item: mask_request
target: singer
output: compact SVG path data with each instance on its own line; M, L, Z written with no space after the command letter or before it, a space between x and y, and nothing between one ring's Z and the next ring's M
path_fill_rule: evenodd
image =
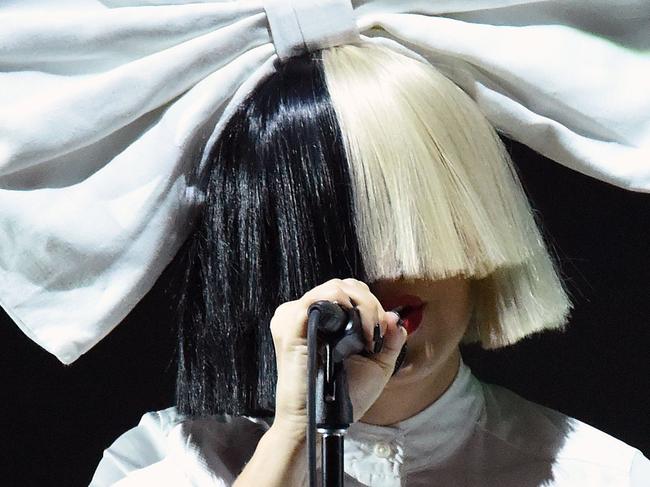
M292 58L262 82L231 116L205 164L193 176L205 195L191 234L175 260L179 280L177 405L148 415L107 448L95 472L91 487L148 485L265 487L305 485L306 479L306 309L320 299L360 309L369 351L377 324L384 342L379 353L349 357L347 367L355 420L345 439L345 486L473 486L525 487L540 486L648 486L650 462L636 449L580 421L527 400L502 387L478 381L461 357L459 344L477 342L487 350L507 346L528 335L567 327L571 302L502 140L473 100L434 66L384 46L361 43L331 47ZM390 377L399 352L406 341L409 350L399 372ZM396 307L401 309L405 332L397 324Z

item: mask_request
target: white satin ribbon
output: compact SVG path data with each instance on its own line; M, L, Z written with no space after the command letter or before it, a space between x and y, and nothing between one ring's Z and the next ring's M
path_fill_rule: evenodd
M308 4L307 0L275 3L259 1L35 0L3 0L0 10L0 305L29 337L68 365L109 333L150 289L187 236L187 222L196 201L196 190L188 185L186 174L216 139L233 109L273 68L279 52L291 54L319 43L347 42L357 36L342 2L322 3L332 10L326 20L332 35L319 29L320 10L307 8L294 15L293 25L313 25L299 36L268 21L267 12ZM473 97L496 128L542 154L577 171L628 190L650 192L650 8L646 1L620 1L374 0L356 0L350 5L360 39L391 46L410 56L429 60Z

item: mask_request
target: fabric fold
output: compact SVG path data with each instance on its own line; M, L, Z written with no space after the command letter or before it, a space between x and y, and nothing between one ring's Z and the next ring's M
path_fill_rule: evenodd
M8 0L0 8L0 225L0 304L28 336L64 363L73 362L110 332L150 289L181 246L201 192L187 181L195 164L202 164L232 111L274 68L277 58L263 0L219 1L78 0L60 1ZM650 55L650 7L644 2L569 2L489 1L355 0L351 3L361 40L391 45L403 53L432 63L470 95L499 131L573 170L631 191L650 192Z

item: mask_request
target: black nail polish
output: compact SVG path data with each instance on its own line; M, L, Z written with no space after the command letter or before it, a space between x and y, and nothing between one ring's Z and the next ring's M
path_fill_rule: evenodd
M396 360L395 366L392 375L395 375L401 367L403 363L408 349L407 348L407 344L405 343L400 351L400 352Z
M375 342L374 347L373 353L378 353L382 350L383 346L384 337L380 337L379 341Z
M374 345L373 352L375 354L380 352L383 346L384 337L382 336L381 335L381 327L379 323L378 323L374 325L373 336L373 341Z

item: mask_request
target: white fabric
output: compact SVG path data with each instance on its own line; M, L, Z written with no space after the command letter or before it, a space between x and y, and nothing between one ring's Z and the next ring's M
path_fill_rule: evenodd
M535 486L556 487L647 487L650 483L650 461L638 450L582 422L524 399L507 389L478 381L462 361L459 372L450 387L437 401L416 415L392 426L378 426L357 422L349 428L344 447L345 486L351 487L363 485L377 487L531 487ZM145 414L139 425L121 436L105 451L92 480L91 487L126 487L148 485L186 487L231 485L253 454L259 439L272 423L272 419L224 416L198 421L187 420L177 414L175 407L162 411Z
M283 62L292 56L306 52L338 45L357 42L360 34L357 28L350 0L264 0L264 7L267 17L275 50L279 59Z
M190 218L200 196L185 177L212 144L235 106L275 69L276 54L264 8L287 9L287 3L264 4L261 0L232 1L160 0L2 0L0 8L0 278L0 305L27 335L66 364L73 362L115 327L152 286L187 236ZM413 0L354 0L351 7L362 40L394 47L407 55L433 62L474 98L491 122L500 130L546 156L587 175L630 190L650 192L650 5L647 1ZM294 25L316 25L321 19L318 10L305 10ZM328 25L348 24L347 14L335 9L343 18L327 18ZM296 39L280 27L278 37Z

